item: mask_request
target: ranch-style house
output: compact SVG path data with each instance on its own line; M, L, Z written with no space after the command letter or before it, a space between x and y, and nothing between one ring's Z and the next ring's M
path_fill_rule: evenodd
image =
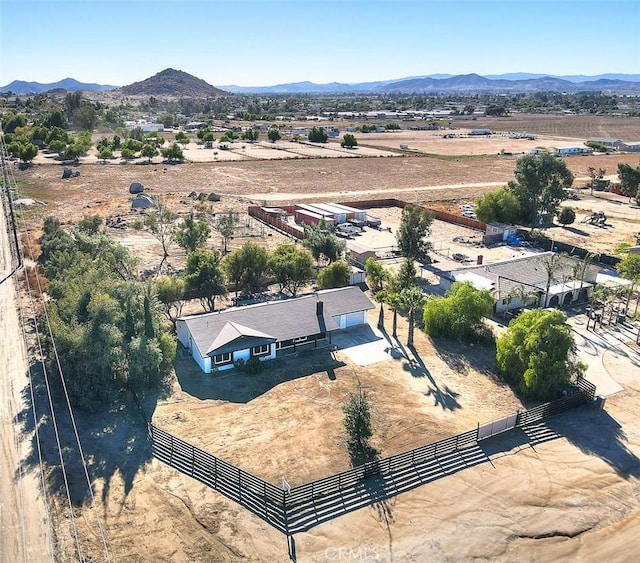
M331 341L331 332L366 323L367 311L375 307L359 287L351 286L343 288L319 291L298 297L233 308L197 315L181 317L177 321L177 335L181 344L191 355L205 373L233 368L235 363L256 357L262 360L273 359L279 354L294 351L301 347L317 346Z

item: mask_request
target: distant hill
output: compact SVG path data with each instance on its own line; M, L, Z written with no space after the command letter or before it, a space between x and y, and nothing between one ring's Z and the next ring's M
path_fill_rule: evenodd
M223 95L228 95L228 93L207 83L203 80L182 71L168 68L147 79L121 88L121 92L125 95L168 96L190 97L194 98Z
M592 76L576 75L558 76L529 73L513 73L483 76L476 74L455 75L439 74L416 76L396 79L357 83L345 83L335 82L320 84L307 81L266 86L242 86L230 85L215 87L200 79L184 72L168 68L147 79L121 88L123 95L195 97L205 97L235 93L287 93L291 94L302 93L331 93L360 92L365 93L388 92L426 93L467 92L473 93L486 92L512 93L517 92L528 93L542 91L576 92L581 91L607 91L636 94L640 92L640 75L613 73ZM0 92L11 92L19 95L63 89L69 91L81 90L88 91L98 91L115 90L117 86L81 83L69 77L56 83L46 84L35 82L15 81L0 88Z
M252 86L246 87L233 85L221 86L225 90L235 93L332 93L355 92L444 92L517 92L556 91L567 92L612 90L618 92L640 92L640 75L608 74L589 77L580 75L570 76L551 76L542 74L522 73L482 76L475 74L458 75L438 74L382 81L359 83L334 83L320 84L309 82L301 82L281 84L270 86Z
M432 93L463 92L473 93L484 92L491 92L506 93L511 92L526 93L546 91L568 92L601 91L613 91L623 93L640 93L640 81L630 81L606 79L588 80L580 82L573 82L562 78L547 76L523 79L491 79L474 74L456 76L439 80L430 78L403 80L384 85L378 90L385 92Z
M53 90L80 91L88 91L97 92L111 90L117 88L116 86L91 83L83 83L71 78L65 78L65 79L52 83L26 82L27 81L16 80L5 86L0 87L0 93L10 92L17 95L34 94L46 92Z

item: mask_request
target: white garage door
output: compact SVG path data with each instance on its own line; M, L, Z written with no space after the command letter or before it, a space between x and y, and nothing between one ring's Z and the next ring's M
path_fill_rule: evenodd
M346 319L345 321L346 327L356 326L365 322L365 311L360 311L358 312L350 313L346 315Z

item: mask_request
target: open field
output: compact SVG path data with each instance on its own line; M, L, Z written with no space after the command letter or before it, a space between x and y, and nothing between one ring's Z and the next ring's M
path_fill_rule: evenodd
M560 115L544 115L515 113L507 117L478 117L468 125L469 122L461 122L460 127L487 128L495 131L518 132L524 132L542 135L557 136L571 138L577 141L583 141L591 137L614 138L619 138L625 141L640 141L640 118L624 118L608 116Z

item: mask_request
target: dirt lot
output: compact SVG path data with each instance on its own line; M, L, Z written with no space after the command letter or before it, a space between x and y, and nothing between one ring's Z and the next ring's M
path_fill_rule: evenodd
M342 417L341 406L349 392L356 390L358 378L370 393L375 409L374 422L378 430L372 444L383 457L474 428L478 422L491 420L522 406L507 386L491 383L492 351L477 347L472 359L466 360L459 351L439 347L438 351L426 337L420 336L415 356L402 346L397 346L397 358L366 366L357 365L342 352L318 351L305 353L296 358L279 361L264 374L251 376L236 373L214 377L204 375L191 360L181 360L177 365L179 385L168 401L159 403L154 414L154 423L212 453L224 458L273 483L278 483L282 474L294 486L350 467L341 424ZM369 322L376 326L378 309L369 312ZM406 342L406 324L401 321L400 342ZM391 328L391 314L387 313L386 325Z
M622 344L612 369L626 390L607 399L606 411L586 410L554 419L532 442L520 436L486 446L487 462L296 535L298 561L366 560L395 561L493 560L628 560L637 557L640 434L635 416L640 399L637 375L639 360ZM377 431L372 444L385 456L463 430L519 408L519 400L492 376L493 355L479 347L436 344L416 331L416 354L362 367L343 353L318 352L274 364L264 375L250 377L234 374L215 380L203 375L189 360L177 360L177 378L170 395L144 397L144 407L158 425L273 482L285 475L293 485L349 467L340 427L340 405L359 377L373 395ZM413 202L439 202L444 206L473 201L489 188L512 179L516 158L493 156L304 159L140 165L79 165L80 177L62 180L60 166L45 163L17 173L22 195L47 204L30 208L26 220L32 225L49 213L71 223L89 213L129 216L129 183L140 180L150 195L163 195L174 209L187 211L197 204L187 197L191 191L222 194L222 202L208 204L212 213L243 209L250 201L347 200L393 196ZM285 538L227 499L153 459L146 441L146 429L132 403L130 407L100 416L80 414L78 420L113 561L287 561ZM606 209L612 226L604 229L577 224L567 229L553 228L569 240L606 252L640 229L638 211L616 196L580 194L579 210ZM567 158L570 169L584 182L589 165L614 170L618 161L637 165L637 154ZM93 560L102 560L90 506L80 499L81 542ZM152 264L159 250L148 234L131 229L112 232ZM435 223L433 241L443 249L466 229ZM73 551L67 518L61 512L59 530L65 561ZM395 231L398 210L374 210L377 215ZM400 342L406 342L406 320L400 319ZM178 266L183 258L174 247L171 258ZM276 235L263 239L266 244L277 243Z

